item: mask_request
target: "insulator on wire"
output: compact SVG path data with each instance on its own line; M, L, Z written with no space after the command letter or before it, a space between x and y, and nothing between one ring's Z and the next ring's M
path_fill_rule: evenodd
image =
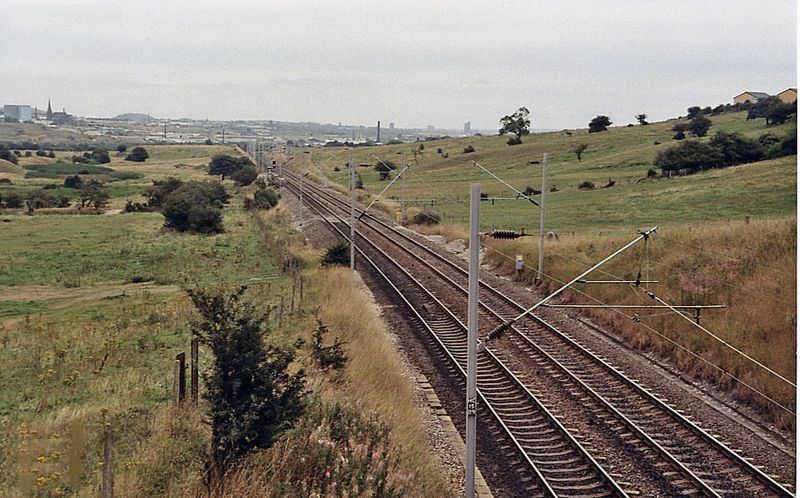
M488 235L496 239L515 239L526 235L523 233L517 232L513 230L494 230Z

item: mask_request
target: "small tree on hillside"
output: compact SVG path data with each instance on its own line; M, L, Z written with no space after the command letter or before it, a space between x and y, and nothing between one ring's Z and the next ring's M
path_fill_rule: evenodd
M781 124L785 123L789 116L796 113L796 106L784 102L777 99L768 106L764 114L766 125L775 124Z
M194 336L211 350L213 357L212 369L203 377L206 388L204 396L208 401L211 432L212 465L222 474L250 450L270 447L279 434L290 427L304 410L304 370L290 373L289 369L295 360L296 348L279 347L265 342L270 333L265 318L256 313L254 306L241 300L246 288L242 287L231 294L215 293L198 290L188 292L200 317L192 322L191 329Z
M672 131L676 132L672 139L678 140L682 140L686 138L685 133L688 128L688 123L677 123L672 127Z
M226 154L220 154L214 156L209 164L208 175L220 175L223 181L226 176L230 176L247 165L252 166L250 160L245 157L237 157Z
M110 195L106 191L102 183L92 179L90 182L82 184L80 188L81 190L79 202L80 208L87 207L101 208L105 206L110 198Z
M712 124L711 120L704 115L700 114L693 118L688 124L688 130L696 136L701 137L706 136L707 133Z
M522 142L521 137L530 134L530 119L528 119L530 112L526 107L520 107L517 111L510 115L506 115L500 119L501 128L499 130L499 135L504 135L508 133L515 135L516 139L512 142L510 139L509 143L511 146Z
M588 144L582 143L583 144L578 144L573 147L572 152L576 154L578 160L580 163L583 152L587 150L588 146Z
M127 145L125 144L119 144L118 146L117 144L116 150L120 155L125 152L127 151Z
M612 123L608 117L604 115L599 115L592 119L589 124L589 133L605 131Z
M145 148L137 146L132 149L130 153L126 156L125 161L141 162L145 162L149 158L149 154L147 152Z
M702 110L699 106L692 106L687 109L687 119L692 119L701 114Z
M640 125L644 126L649 124L650 123L646 121L647 115L645 114L639 114L634 117L638 120L638 121Z

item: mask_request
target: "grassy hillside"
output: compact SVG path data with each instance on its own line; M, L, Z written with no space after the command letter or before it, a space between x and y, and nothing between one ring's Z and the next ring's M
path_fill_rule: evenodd
M642 181L658 151L676 144L671 129L678 119L643 126L611 128L605 132L589 134L586 129L537 134L525 137L523 145L506 146L507 137L467 137L424 142L424 150L411 167L406 186L410 206L430 208L442 214L446 221L465 223L468 211L467 200L469 182L480 182L483 191L494 197L515 197L512 191L471 164L475 160L520 190L529 185L541 189L541 165L529 162L541 161L543 152L549 153L548 186L556 186L560 191L548 195L548 229L558 231L589 230L606 231L633 225L652 225L742 218L747 214L757 217L793 214L796 209L796 157L789 157L686 177ZM538 213L527 202L509 200L483 204L482 228L538 228ZM345 184L347 152L331 148L300 155L289 164ZM763 119L746 121L744 112L713 116L710 136L719 130L740 132L753 138L767 132L782 135L796 126L795 121L779 126L765 127ZM373 165L380 158L401 165L413 158L414 143L352 149L356 163ZM359 167L359 172L368 191L376 195L386 184L371 167ZM579 143L589 144L580 163L571 151ZM400 198L403 189L399 180L385 195ZM585 181L594 182L598 189L580 192L576 186ZM468 144L477 148L472 154L462 152ZM601 189L610 179L616 183L614 187ZM327 157L339 152L332 160Z
M469 184L478 181L490 197L515 197L513 192L472 164L473 159L522 191L526 186L541 187L541 154L549 153L548 187L557 186L558 192L548 193L546 229L558 232L560 239L548 242L545 252L545 281L540 291L553 290L634 237L637 230L658 225L662 227L650 246L651 276L660 282L651 289L672 304L726 304L726 310L705 312L702 321L711 331L791 380L795 376L797 155L667 179L644 179L658 151L676 145L671 128L679 119L644 126L614 127L605 132L589 134L586 129L529 135L520 146L506 146L507 137L464 137L425 142L408 175L406 196L412 209L430 209L443 215L443 225L418 229L452 238L467 238ZM727 349L680 318L643 310L641 324L633 320L633 311L590 310L585 313L627 343L669 360L688 377L716 383L743 403L752 406L782 428L793 428L796 399L793 387ZM481 230L525 228L527 233L538 234L539 209L522 200L499 200L481 204ZM387 185L371 167L380 158L401 166L412 160L419 143L352 149L352 155L369 194L376 194ZM502 272L513 275L513 258L520 253L533 267L539 256L536 238L499 241L486 238L487 262ZM331 148L296 155L291 168L307 170L345 185L347 151ZM566 299L574 303L650 304L650 298L642 300L642 292L628 286L578 286ZM718 131L737 132L755 138L766 132L781 136L797 128L795 119L781 126L765 127L763 119L748 121L744 112L713 116L710 137ZM604 269L611 274L634 279L641 255L637 249ZM578 144L589 145L579 163L572 149ZM400 180L386 194L396 198L404 193ZM578 183L595 182L595 190L577 190ZM529 267L522 279L531 284L536 273ZM397 202L377 205L390 211L399 209ZM467 145L475 146L475 153L462 152ZM611 188L598 188L611 180L616 184Z

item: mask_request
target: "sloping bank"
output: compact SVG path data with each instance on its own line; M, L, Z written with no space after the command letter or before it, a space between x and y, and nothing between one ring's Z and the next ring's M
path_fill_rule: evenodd
M306 369L310 402L304 415L268 449L254 452L210 491L203 484L203 461L209 438L198 413L180 417L166 416L155 422L150 435L118 479L118 489L128 496L151 496L154 491L166 496L239 497L301 496L455 496L453 486L440 467L428 444L425 418L415 398L414 382L394 350L392 339L362 283L345 268L321 268L320 251L305 245L304 236L292 228L288 214L280 205L273 210L254 212L246 224L259 231L273 261L290 277L268 287L270 339L288 345L304 339L298 366ZM328 330L323 343L331 346L337 337L344 341L348 360L344 369L321 369L311 355L312 334L322 323ZM265 299L262 284L259 298Z

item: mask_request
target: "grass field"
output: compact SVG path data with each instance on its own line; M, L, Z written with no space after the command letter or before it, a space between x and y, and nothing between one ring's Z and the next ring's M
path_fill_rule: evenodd
M793 214L796 210L796 158L790 157L708 172L694 176L638 182L644 178L658 151L676 144L671 129L677 119L644 126L611 128L606 132L589 134L585 129L537 134L525 137L522 145L506 146L507 137L464 137L424 142L424 151L410 169L406 188L409 207L432 209L440 213L445 221L467 223L469 183L477 182L490 197L515 197L515 193L473 165L473 159L521 191L527 186L541 188L541 164L528 164L532 161L541 161L543 152L549 154L548 187L556 186L560 190L547 196L548 213L547 228L556 231L591 230L596 232L641 225L674 224L712 220L742 219L747 214L758 217ZM482 204L482 229L507 228L538 230L538 212L527 202L515 199ZM291 165L346 185L347 152L337 149L315 149L312 154L297 154ZM754 137L767 132L782 135L796 126L795 122L767 128L762 120L746 121L744 112L713 116L710 136L719 130L740 132ZM400 167L411 159L415 143L352 149L356 164L375 164L378 158L395 162ZM358 170L369 193L378 194L388 182L378 180L378 172L361 166ZM579 142L590 145L579 163L571 150ZM396 199L402 195L402 184L399 180L385 195ZM577 190L577 185L585 181L593 182L598 188L590 191ZM468 144L475 145L476 152L466 154L461 151ZM610 179L616 183L612 188L601 189ZM450 155L446 159L437 149Z
M0 255L0 419L0 497L98 496L101 476L103 424L111 424L114 442L116 496L198 496L203 493L203 475L210 433L200 410L171 409L174 354L188 350L193 308L183 288L231 289L248 284L247 296L262 312L270 311L271 340L287 346L302 337L308 342L318 316L330 323L332 335L344 337L353 344L352 369L335 378L314 369L306 349L300 351L298 366L310 368L309 384L323 401L313 402L309 417L277 447L294 446L299 437L320 459L297 454L307 462L294 472L323 473L330 443L355 456L362 444L380 443L387 453L363 461L389 473L395 483L413 495L448 496L448 491L426 447L424 432L408 380L386 370L397 362L387 334L379 329L380 320L352 279L343 279L341 272L319 270L319 251L307 248L281 208L257 215L243 210L238 194L224 210L224 233L210 237L164 231L160 213L111 214L98 216L24 215L8 210L0 215L5 250ZM111 183L126 187L111 191L131 196L154 179L175 175L185 179L207 179L204 169L212 154L233 150L206 146L151 147L148 163L127 163L116 157L109 166L119 171L137 171L143 178ZM329 407L347 414L355 439L315 444L307 435L322 422L312 417ZM306 298L301 305L290 290L292 278L282 270L284 258L303 262ZM281 469L270 483L260 483L259 492L288 486L289 473ZM33 188L44 183L13 172L15 188ZM334 299L346 300L321 313L317 301ZM278 468L256 464L247 468L255 472ZM201 367L211 360L208 352L201 348ZM374 430L393 436L376 440ZM342 329L340 323L357 323L361 326ZM234 479L233 489L244 490Z

